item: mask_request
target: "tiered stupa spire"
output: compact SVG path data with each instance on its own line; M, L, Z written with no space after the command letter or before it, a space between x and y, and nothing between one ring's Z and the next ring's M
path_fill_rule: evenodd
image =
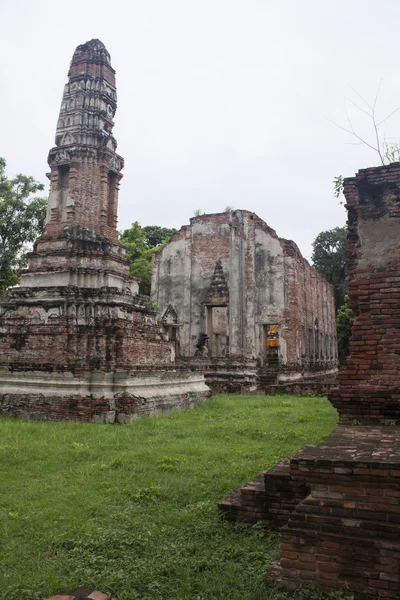
M51 232L58 228L52 224L78 224L89 228L95 232L116 239L118 181L122 178L120 172L123 166L123 160L116 152L117 143L112 134L117 103L117 96L115 82L115 72L111 65L110 56L104 45L98 40L91 40L85 44L78 46L73 56L68 75L69 80L65 87L57 126L55 142L56 146L50 151L48 161L51 168L51 189L47 221L53 225L47 229Z
M65 85L55 137L56 146L50 150L48 158L50 169L50 191L45 230L28 259L29 269L21 277L21 286L51 285L53 280L47 284L48 270L60 272L58 285L78 285L82 287L109 286L126 288L129 269L125 257L125 250L118 240L117 223L118 191L124 160L116 152L117 143L112 134L117 103L115 72L111 65L110 56L103 43L95 39L77 47L73 56L68 74L68 83ZM131 292L137 292L137 285L130 280ZM41 277L32 277L40 273Z

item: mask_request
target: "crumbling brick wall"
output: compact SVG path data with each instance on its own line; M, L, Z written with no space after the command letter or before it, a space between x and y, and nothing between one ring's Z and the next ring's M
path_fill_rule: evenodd
M287 285L288 305L285 311L285 320L288 325L287 329L283 334L286 341L288 354L287 369L296 368L296 365L300 365L305 369L316 372L326 369L327 365L333 367L337 364L337 350L334 295L331 287L302 256L296 244L291 241L283 240L283 245L285 256L285 265L287 277Z
M360 170L354 178L345 180L345 191L348 213L349 304L355 315L349 356L339 375L340 389L330 398L338 410L342 422L357 420L361 422L400 421L400 317L399 313L400 299L400 240L398 234L398 224L400 217L400 166L398 162L388 166Z
M130 369L151 366L157 367L170 366L174 361L171 344L158 326L146 321L145 315L137 312L131 321L121 319L103 320L98 319L90 324L79 325L75 320L64 316L50 317L47 323L26 318L7 318L7 314L0 319L0 365L11 365L14 370L51 369L65 370L83 365L88 369L100 369L106 372L121 368Z

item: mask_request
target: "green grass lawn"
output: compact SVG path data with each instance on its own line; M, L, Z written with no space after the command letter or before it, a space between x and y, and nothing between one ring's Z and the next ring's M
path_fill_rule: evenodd
M217 513L217 502L231 491L283 457L292 455L306 443L318 443L334 428L338 415L325 398L311 398L220 395L194 409L165 416L144 418L125 426L0 420L0 598L10 600L43 600L52 594L66 592L80 585L94 586L123 600L258 600L287 598L286 594L263 587L262 580L269 563L278 557L278 536L257 527L250 528L221 521ZM300 594L302 598L320 597Z

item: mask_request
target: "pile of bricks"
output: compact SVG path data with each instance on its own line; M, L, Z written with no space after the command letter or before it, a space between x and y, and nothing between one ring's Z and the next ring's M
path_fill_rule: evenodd
M94 590L96 589L85 587L79 587L68 594L64 594L52 596L47 600L118 600L118 599L107 594Z

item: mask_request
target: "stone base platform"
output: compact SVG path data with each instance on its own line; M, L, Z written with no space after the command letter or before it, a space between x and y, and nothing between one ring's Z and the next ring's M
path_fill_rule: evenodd
M297 370L285 368L280 369L274 368L258 367L256 360L245 360L242 356L212 357L205 355L182 357L177 358L177 364L195 371L203 371L207 384L214 393L240 393L244 394L261 393L268 395L285 394L326 396L337 384L337 369L332 366L324 369L319 365L305 372L300 372L297 366Z
M266 395L284 395L307 396L327 396L337 384L335 383L328 383L321 381L299 381L297 382L283 383L265 386L264 390Z
M214 393L248 393L257 390L257 370L256 361L247 361L238 356L220 357L210 357L206 355L199 356L179 357L176 363L194 371L199 371L203 373L207 384Z
M157 414L177 408L185 408L210 397L211 393L205 383L203 375L190 372L171 369L105 372L85 370L77 367L74 371L20 371L0 370L0 415L38 420L68 420L103 423L124 423L145 415Z

